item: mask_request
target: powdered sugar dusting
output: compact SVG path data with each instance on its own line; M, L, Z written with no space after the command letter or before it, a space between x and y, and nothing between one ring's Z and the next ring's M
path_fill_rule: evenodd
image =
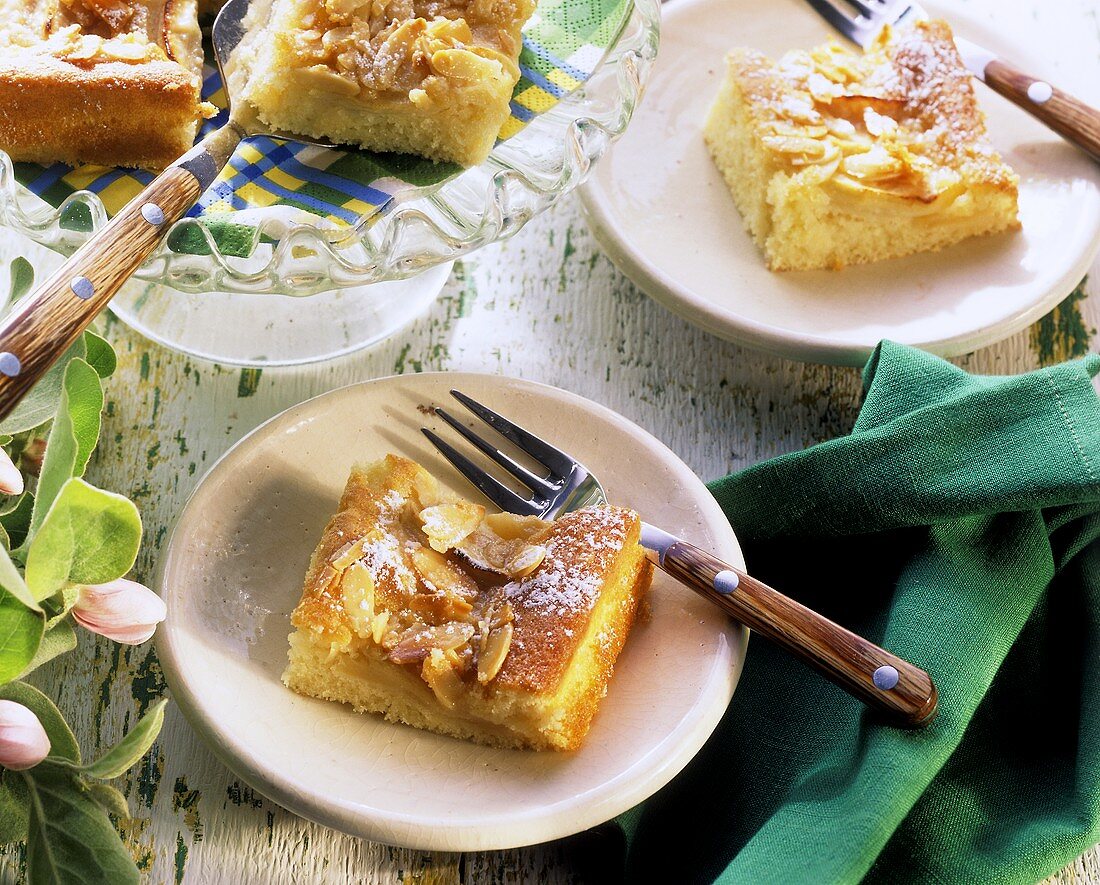
M407 587L415 585L415 578L407 563L398 537L389 530L374 533L375 537L364 545L361 560L367 568L376 584L394 582ZM395 490L391 490L378 501L379 523L385 523L396 519L406 504L406 498Z
M507 584L503 589L509 598L521 601L524 607L563 616L591 609L599 593L605 562L622 550L625 540L624 521L621 513L608 507L585 511L559 521L559 530L545 541L546 556L538 570L525 579ZM574 559L579 543L595 554L590 564L580 565Z

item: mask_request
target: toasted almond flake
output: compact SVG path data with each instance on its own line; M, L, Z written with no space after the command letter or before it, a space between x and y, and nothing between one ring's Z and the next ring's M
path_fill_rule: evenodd
M519 551L510 561L507 566L507 571L512 578L520 578L529 575L537 569L546 556L546 548L540 545L528 545Z
M483 506L466 502L446 503L424 508L418 514L423 530L429 541L429 547L442 554L455 547L478 528L485 516L485 510Z
M375 615L373 620L371 633L373 641L377 644L381 643L385 632L389 617L389 611L382 611Z
M365 536L354 541L346 543L330 557L329 563L336 571L342 571L363 557L365 547L368 543L368 538Z
M318 586L322 592L328 589L333 583L339 579L340 573L329 564L325 564L317 580Z
M371 635L374 620L375 584L369 569L361 562L356 562L343 572L340 583L345 611L356 633L361 636Z
M473 625L457 622L452 622L442 625L425 627L418 624L407 629L389 654L389 659L395 663L408 663L422 660L434 650L446 652L463 646L473 637L475 631Z
M434 649L424 661L421 673L422 677L442 704L448 709L454 709L463 696L464 688L462 681L442 651Z
M418 546L411 551L411 557L414 567L425 580L438 590L458 598L474 598L478 591L477 585L470 577L450 563L441 553L426 547Z
M513 634L513 627L511 623L506 623L490 633L484 647L484 651L478 656L477 679L480 684L486 684L496 677L502 667L510 648Z

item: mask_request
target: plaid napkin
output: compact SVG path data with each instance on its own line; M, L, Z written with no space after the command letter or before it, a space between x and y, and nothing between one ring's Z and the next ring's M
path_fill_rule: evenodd
M384 210L396 194L437 185L461 173L460 167L405 155L343 150L260 136L245 138L213 185L204 193L188 215L201 220L224 254L245 257L253 250L255 229L262 221L308 223L328 229L347 227ZM520 133L526 125L584 85L616 41L634 9L631 0L540 0L536 12L525 26L519 62L520 74L499 139L503 141ZM16 181L57 209L76 192L86 190L97 195L111 217L155 177L151 172L123 168L15 163ZM202 97L223 110L201 127L199 139L228 120L227 99L207 42L208 63L204 67ZM173 251L208 255L210 248L200 230L189 227L177 230L167 243ZM86 208L76 203L60 224L67 229L90 230L91 217Z
M669 787L617 820L627 838L627 874L631 881L764 883L925 882L949 883L1036 882L1100 841L1100 401L1089 379L1100 370L1100 355L1016 377L977 377L925 353L886 342L864 369L865 402L851 435L754 466L710 485L739 535L752 573L930 671L939 688L939 717L923 731L895 729L794 659L754 637L731 708L703 751Z

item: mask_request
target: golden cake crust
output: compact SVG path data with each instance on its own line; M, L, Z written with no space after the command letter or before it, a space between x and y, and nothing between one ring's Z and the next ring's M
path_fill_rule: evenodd
M415 462L392 455L375 464L352 470L338 508L311 557L300 602L292 616L291 661L283 680L296 691L336 700L421 727L500 746L569 749L579 746L591 724L652 572L637 542L640 526L636 513L616 508L596 508L573 512L552 523L518 517L520 549L537 551L537 566L510 577L475 568L462 556L434 554L417 521L439 503L484 510L443 494L433 479ZM371 600L365 606L360 595L351 597L338 571L355 558L371 573ZM466 605L439 592L447 582L470 589ZM428 648L439 635L453 651L440 654ZM506 633L502 660L497 641ZM486 675L482 661L495 659ZM456 567L460 580L446 572Z
M52 59L35 59L27 64L11 64L0 58L0 144L14 160L43 163L59 161L74 165L86 163L160 169L174 161L190 147L195 135L198 94L194 78L174 62L158 62L142 65L139 71L127 63L107 63L83 70Z
M508 597L515 616L515 637L509 654L497 678L498 684L533 694L552 692L556 689L569 665L577 643L561 640L582 636L587 628L591 612L601 588L601 578L611 572L623 547L637 544L640 524L635 514L620 509L602 508L575 512L559 518L549 530L549 538L539 538L548 548L542 568L509 586ZM610 641L612 635L625 637L632 621L627 619L627 612L621 612L605 626ZM543 642L542 637L556 637L554 642Z

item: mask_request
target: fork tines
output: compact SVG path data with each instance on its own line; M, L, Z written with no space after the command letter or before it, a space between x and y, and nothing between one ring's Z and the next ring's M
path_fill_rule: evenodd
M534 493L531 498L525 498L509 488L429 429L421 428L423 433L440 453L445 458L492 502L503 510L521 514L541 515L547 511L554 492L563 486L572 473L576 462L570 457L533 434L457 390L451 389L451 393L465 408L547 470L545 477L537 475L491 444L441 407L434 408L435 413L459 434Z
M897 23L907 15L912 5L910 0L806 0L832 27L863 47L876 35L883 25Z

